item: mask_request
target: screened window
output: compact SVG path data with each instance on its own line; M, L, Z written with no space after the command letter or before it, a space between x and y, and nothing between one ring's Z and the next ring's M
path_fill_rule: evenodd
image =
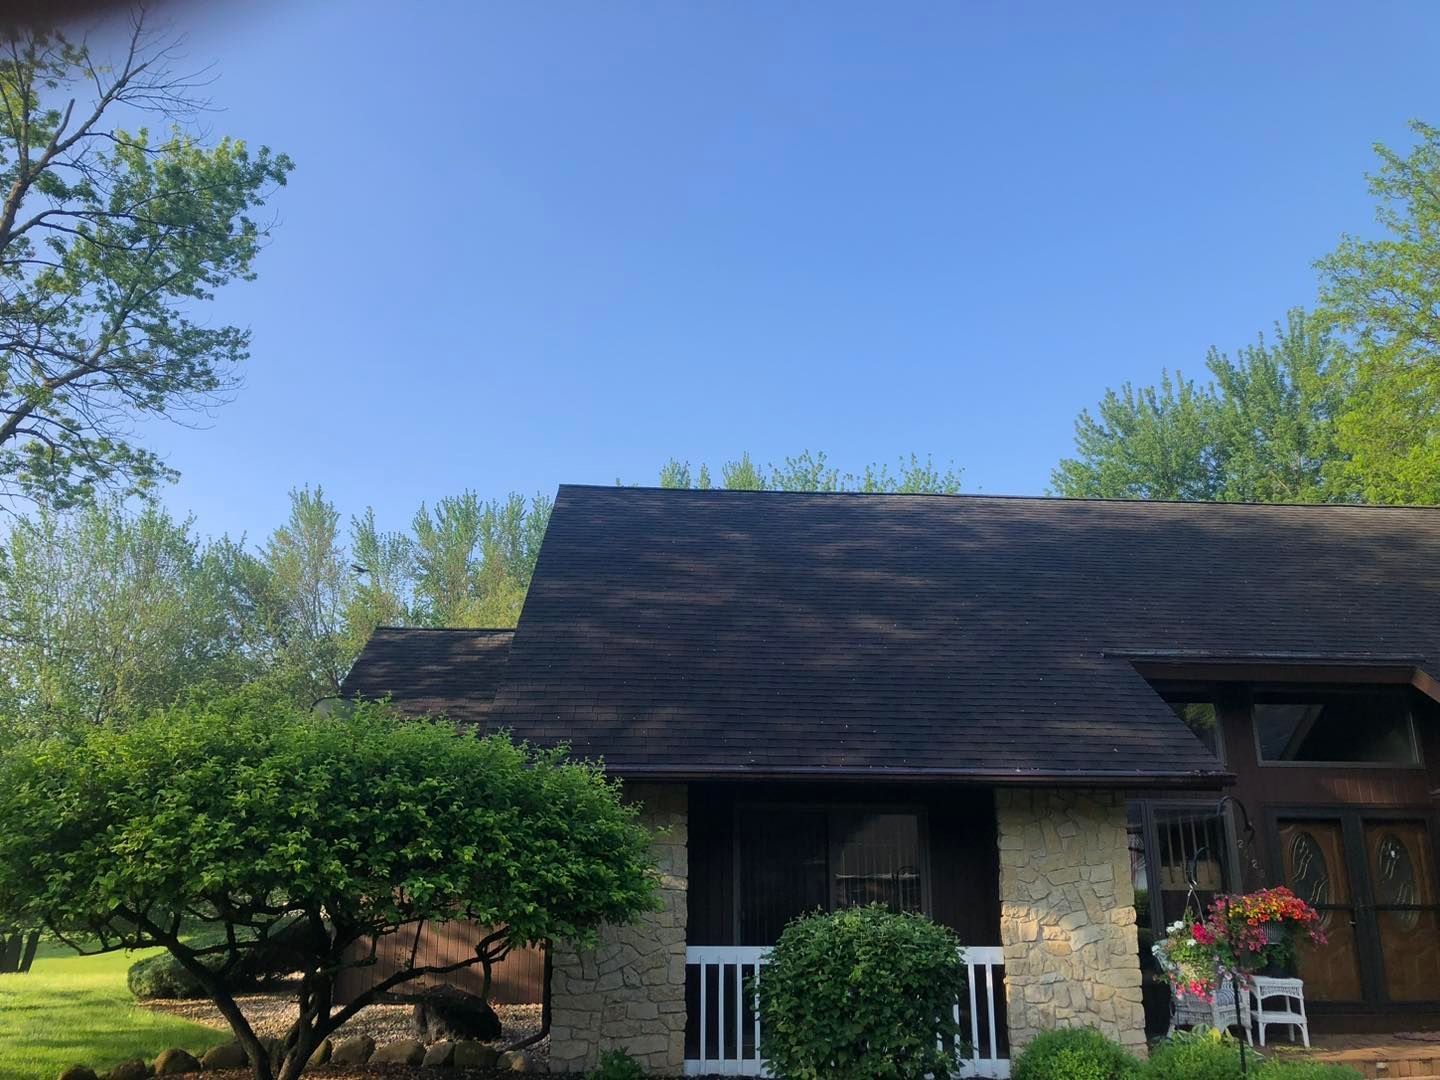
M742 808L739 823L739 881L737 891L739 942L749 945L772 945L787 922L806 911L879 903L897 911L919 911L923 908L920 826L918 814L844 808L820 809L777 807Z
M1261 760L1269 762L1297 762L1413 765L1419 762L1407 697L1402 692L1329 692L1279 693L1257 693L1252 711Z

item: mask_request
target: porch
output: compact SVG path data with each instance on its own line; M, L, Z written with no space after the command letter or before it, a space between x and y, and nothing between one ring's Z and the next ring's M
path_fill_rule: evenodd
M686 1075L767 1076L758 1050L763 1038L761 1021L745 985L763 970L769 948L755 946L691 946L687 948L686 993L690 1023L683 1069ZM960 951L968 969L966 997L956 1001L954 1017L965 1041L955 1046L961 1076L1003 1078L1011 1076L1003 983L1004 951L998 946L965 948Z

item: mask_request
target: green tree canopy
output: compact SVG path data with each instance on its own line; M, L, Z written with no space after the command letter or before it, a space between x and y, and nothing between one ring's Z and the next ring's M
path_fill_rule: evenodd
M1367 502L1440 504L1440 129L1415 120L1410 126L1418 139L1406 155L1377 144L1381 168L1368 178L1383 236L1369 239L1346 235L1333 253L1320 261L1322 313L1354 350L1355 382L1339 419L1338 440L1346 451L1349 482Z
M191 521L178 522L150 505L131 515L112 499L64 515L42 507L34 515L15 518L0 552L0 722L14 730L54 730L76 724L100 722L170 703L186 688L203 684L233 685L256 673L249 648L251 613L244 583L245 551L227 539L210 542L197 537Z
M894 471L884 463L869 464L859 474L842 472L830 463L826 452L804 450L799 455L787 456L780 465L757 466L748 452L720 466L721 487L730 490L771 490L813 492L851 491L881 493L954 494L961 490L961 471L951 465L941 470L928 455L923 461L915 454L900 458ZM660 468L659 486L663 488L696 488L707 491L712 485L712 471L703 462L693 474L690 462L672 458Z
M147 30L139 13L126 52L112 64L92 55L87 42L70 40L57 31L7 31L0 46L0 365L0 495L33 497L60 506L85 498L101 484L144 493L172 473L155 453L130 439L136 418L194 410L222 399L248 349L249 333L233 326L209 326L198 310L234 277L247 278L267 229L251 215L292 168L290 159L227 137L209 145L181 124L196 111L195 83L173 72L174 53ZM147 112L166 125L161 131L119 126Z
M1106 391L1095 414L1083 410L1076 424L1076 456L1062 460L1052 475L1053 491L1072 497L1293 502L1350 501L1356 496L1337 436L1337 420L1347 398L1349 364L1345 351L1319 320L1296 309L1268 340L1264 335L1232 357L1212 348L1205 364L1215 382L1204 385L1164 371L1157 386Z
M250 1055L256 1080L270 1080L271 1063L223 980L251 949L281 934L300 954L299 1016L286 1035L279 1078L294 1080L320 1041L377 997L419 977L480 964L485 972L513 946L557 938L588 944L601 923L625 923L655 905L655 880L647 833L598 767L568 762L562 753L517 746L501 735L479 737L445 721L405 722L375 704L324 718L253 692L175 706L122 729L92 728L77 739L34 740L0 751L0 910L22 927L45 928L85 952L163 946L204 985ZM368 962L368 950L352 947L424 920L460 917L497 930L475 944L475 954L445 967L428 966L414 958L342 1008L333 1001L336 978L348 967Z

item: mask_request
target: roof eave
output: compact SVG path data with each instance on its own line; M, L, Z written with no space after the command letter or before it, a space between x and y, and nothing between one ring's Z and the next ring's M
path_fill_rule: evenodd
M607 764L607 772L622 779L690 781L721 780L788 780L857 782L956 783L990 786L1029 786L1105 788L1145 790L1160 788L1213 790L1234 784L1236 776L1228 771L1190 772L1127 770L992 770L933 768L880 767L864 768L820 766L692 766Z

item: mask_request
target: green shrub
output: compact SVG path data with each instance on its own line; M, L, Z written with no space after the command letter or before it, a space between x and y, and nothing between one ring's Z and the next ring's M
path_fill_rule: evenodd
M1139 1060L1092 1028L1071 1028L1044 1032L1031 1041L1013 1063L1011 1076L1016 1080L1138 1080L1143 1074Z
M1240 1080L1240 1043L1236 1040L1213 1029L1199 1029L1191 1033L1181 1032L1158 1045L1152 1052L1145 1073L1148 1080ZM1252 1072L1261 1060L1257 1054L1250 1057Z
M128 970L126 983L131 993L139 1000L164 999L191 999L208 998L208 993L192 973L185 969L171 954L164 953L135 962Z
M644 1080L645 1072L641 1065L622 1049L611 1049L601 1055L598 1069L589 1074L587 1080Z
M1272 1059L1267 1060L1258 1070L1252 1070L1252 1075L1258 1080L1363 1080L1363 1074L1352 1068L1337 1064L1298 1060Z
M773 1074L792 1080L919 1080L924 1076L949 1077L955 1072L956 1058L936 1044L939 1037L951 1043L957 1033L952 1007L965 988L965 972L956 935L923 916L892 913L879 905L805 916L790 923L780 937L758 982L763 1054Z

